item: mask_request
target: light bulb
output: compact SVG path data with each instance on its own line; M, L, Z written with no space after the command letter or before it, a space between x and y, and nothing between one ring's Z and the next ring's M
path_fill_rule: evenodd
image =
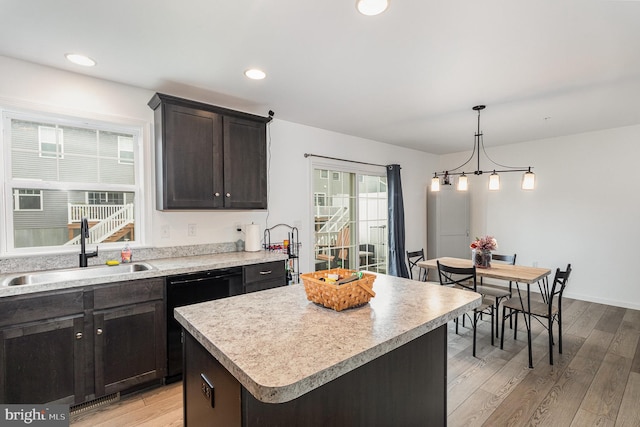
M437 177L433 177L431 181L431 190L432 192L436 192L440 191L440 179Z
M467 176L463 173L458 179L457 190L460 191L467 191L468 189L468 181Z
M494 171L493 172L489 177L489 190L495 191L500 189L500 178L498 174Z
M522 189L525 190L533 190L535 187L535 174L529 169L528 171L524 173L522 181Z

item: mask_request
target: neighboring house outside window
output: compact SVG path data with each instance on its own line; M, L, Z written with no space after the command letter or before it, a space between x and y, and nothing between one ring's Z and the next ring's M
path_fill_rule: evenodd
M22 189L14 189L14 211L43 211L42 202L42 190Z
M107 204L116 205L123 205L125 197L124 193L106 192L87 192L87 203L93 205L103 205Z
M0 178L6 195L13 195L13 204L8 199L3 212L8 232L0 234L0 248L6 248L6 252L29 252L29 248L49 248L53 251L58 247L78 244L79 221L85 216L95 229L88 243L106 244L120 240L135 242L136 230L142 228L140 211L142 198L142 184L136 172L141 170L138 141L142 132L140 127L95 121L84 118L64 117L35 113L26 113L1 110L5 132L0 136L6 168Z
M326 206L326 193L319 192L315 192L317 193L314 193L314 206Z

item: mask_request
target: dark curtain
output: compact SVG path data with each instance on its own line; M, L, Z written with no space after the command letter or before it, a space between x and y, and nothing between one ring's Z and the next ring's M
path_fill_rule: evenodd
M389 244L388 264L389 268L388 274L399 277L409 278L408 270L404 260L405 254L405 234L404 211L400 170L400 166L396 164L387 166L388 202Z

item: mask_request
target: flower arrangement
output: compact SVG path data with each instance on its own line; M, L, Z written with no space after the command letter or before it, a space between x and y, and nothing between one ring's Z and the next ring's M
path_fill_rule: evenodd
M476 237L476 240L469 245L472 250L475 249L493 251L497 249L498 245L496 239L492 236L486 235L480 238Z

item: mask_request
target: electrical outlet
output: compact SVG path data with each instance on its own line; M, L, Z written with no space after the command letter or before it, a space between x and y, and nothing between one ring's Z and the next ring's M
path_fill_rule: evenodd
M206 377L204 373L201 373L201 391L204 397L209 401L212 408L215 408L214 395L214 389L213 385L210 380Z
M196 224L188 224L188 236L196 236L197 228Z
M169 225L163 225L161 228L161 238L166 239L170 237L170 229Z

